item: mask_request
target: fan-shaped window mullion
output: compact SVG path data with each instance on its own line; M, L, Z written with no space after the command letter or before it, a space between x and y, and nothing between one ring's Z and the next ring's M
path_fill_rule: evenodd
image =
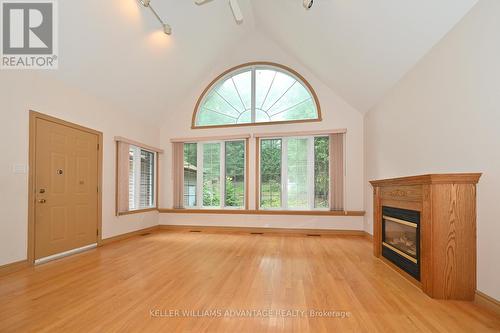
M238 113L241 114L241 112L232 104L218 92L216 90L217 95L223 99L228 105Z
M236 120L239 118L236 118L227 114L214 110L210 109L205 107L204 109L206 109L208 111L219 114L220 115L233 119Z
M269 88L268 88L265 96L260 107L261 111L262 110L264 105L266 101L270 91L272 87L277 74L277 72L275 72L272 80L269 86Z
M240 100L242 104L243 110L247 111L246 110L246 107L244 103L242 97L241 99L241 95L234 81L234 78L231 78L231 80ZM241 116L241 113L240 114Z
M290 110L304 103L305 103L311 99L309 98L307 98L307 99L300 102L287 108L280 111L274 113L269 116L273 117L277 115Z
M251 63L236 67L223 73L207 87L198 101L193 118L193 128L249 125L267 123L276 123L314 121L321 121L321 115L318 99L312 88L302 76L291 69L278 64L268 63Z
M275 106L273 105L276 105L288 92L297 82L296 80L295 82L293 82L291 86L287 88L285 92L265 111L268 112Z

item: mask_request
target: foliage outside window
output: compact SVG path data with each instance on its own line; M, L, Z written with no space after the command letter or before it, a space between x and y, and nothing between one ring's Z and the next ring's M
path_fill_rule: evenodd
M184 170L184 207L195 207L197 204L197 143L188 143L184 145L184 164L183 162Z
M313 90L298 73L277 64L264 64L254 63L229 71L219 79L212 83L197 105L194 127L201 127L256 124L263 123L299 121L308 121L320 119L319 103Z
M205 142L195 143L184 143L184 206L191 208L244 208L245 204L245 173L246 145L244 140L236 140L232 141Z
M260 208L267 209L285 209L295 210L326 209L330 208L329 199L330 178L329 165L329 136L318 136L316 137L296 137L261 139L260 144Z

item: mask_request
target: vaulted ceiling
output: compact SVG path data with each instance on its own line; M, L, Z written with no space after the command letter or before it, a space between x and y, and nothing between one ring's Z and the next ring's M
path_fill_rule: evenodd
M193 84L207 80L206 75L215 63L223 61L225 53L235 48L250 34L264 35L270 38L359 111L366 112L473 7L477 0L316 0L313 9L305 11L300 0L239 0L246 21L240 25L235 24L227 0L214 0L202 6L196 6L192 0L150 0L157 10L173 28L172 36L164 35L152 14L140 6L137 0L66 0L59 2L59 70L47 73L108 101L117 107L155 121L161 120L166 112L178 112L175 108L192 89Z

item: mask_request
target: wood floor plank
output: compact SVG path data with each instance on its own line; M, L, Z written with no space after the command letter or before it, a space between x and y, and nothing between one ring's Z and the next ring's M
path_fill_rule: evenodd
M472 303L466 302L433 300L381 261L372 257L371 242L361 236L293 237L278 235L255 235L175 232L160 231L144 236L138 236L83 253L39 266L26 268L0 278L0 332L301 332L331 332L338 331L373 332L500 332L500 318ZM266 310L282 310L280 316L248 316L237 311ZM321 317L322 311L336 311L337 318ZM181 311L178 316L167 317L168 310ZM223 316L225 310L235 310L232 316ZM182 316L182 311L193 311L189 316ZM157 310L160 315L152 317L151 312ZM211 317L204 311L212 311Z

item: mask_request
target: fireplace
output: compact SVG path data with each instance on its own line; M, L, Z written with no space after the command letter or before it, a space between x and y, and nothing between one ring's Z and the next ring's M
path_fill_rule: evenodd
M418 280L420 280L420 213L416 211L383 206L382 209L382 255L397 266Z
M477 173L467 174L432 174L370 181L373 187L373 223L373 254L378 258L382 257L389 265L394 267L432 298L473 301L476 294L476 256L476 185L481 175Z

